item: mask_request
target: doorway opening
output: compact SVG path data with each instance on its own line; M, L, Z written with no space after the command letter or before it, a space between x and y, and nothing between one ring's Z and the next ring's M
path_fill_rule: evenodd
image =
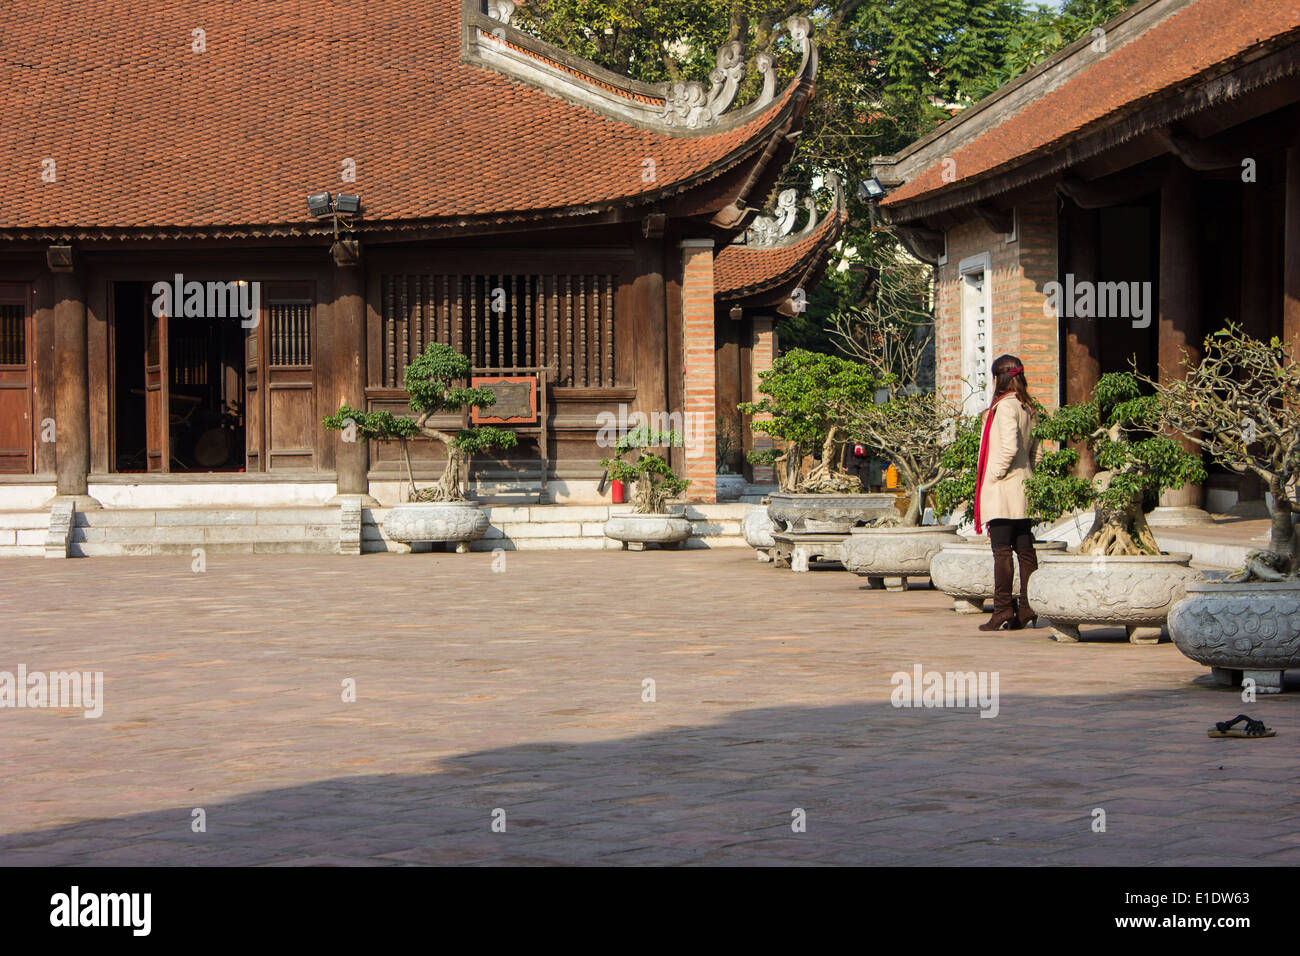
M245 470L245 330L237 319L154 316L149 282L114 283L115 436L116 466L118 472L240 472Z

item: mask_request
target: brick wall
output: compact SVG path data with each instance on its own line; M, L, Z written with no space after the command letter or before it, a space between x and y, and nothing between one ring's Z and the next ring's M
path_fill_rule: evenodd
M680 243L683 257L682 299L683 317L684 414L691 416L683 476L692 482L686 493L690 501L716 502L716 402L715 319L712 240L685 240Z
M770 317L752 317L751 361L752 371L751 392L757 402L761 397L759 374L769 370L775 357L776 343L776 334L774 330L774 319ZM767 465L754 465L752 469L752 481L757 484L775 482L774 467ZM769 435L754 432L752 437L754 451L765 451L773 448L773 440ZM771 414L754 415L753 419L771 419Z
M936 357L938 385L947 396L958 401L969 392L962 384L961 321L961 278L958 266L962 260L987 252L990 265L985 281L991 283L992 317L992 358L1005 353L1017 354L1024 362L1031 393L1050 409L1056 407L1060 391L1057 319L1043 315L1044 285L1057 279L1057 225L1054 198L1048 197L1017 206L1017 240L1007 243L1003 234L994 233L982 218L974 216L947 231L947 263L938 268L936 299Z

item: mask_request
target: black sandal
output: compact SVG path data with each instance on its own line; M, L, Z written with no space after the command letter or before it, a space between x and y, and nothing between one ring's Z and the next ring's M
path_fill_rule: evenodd
M1216 723L1214 728L1208 731L1208 736L1212 738L1259 738L1276 736L1276 731L1266 727L1262 721L1254 720L1245 715L1239 715L1230 721ZM1244 721L1243 727L1237 729L1236 725Z

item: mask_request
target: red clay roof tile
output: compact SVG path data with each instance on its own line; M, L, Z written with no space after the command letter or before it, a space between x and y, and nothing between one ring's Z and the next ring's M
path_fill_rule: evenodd
M945 184L942 165L939 161L892 192L880 205L898 205L1000 170L1059 146L1070 137L1104 123L1109 116L1137 102L1174 89L1215 66L1300 29L1300 0L1198 0L1120 47L1112 48L1092 65L952 153L958 180Z
M791 90L743 126L704 136L672 136L626 124L459 59L460 0L199 0L147 4L134 0L47 0L38 11L17 2L0 8L0 164L8 175L0 204L0 229L254 226L272 224L310 225L304 197L323 189L361 194L367 222L484 216L624 201L671 186L739 155L789 105ZM656 183L642 182L644 157L656 161ZM194 30L205 30L206 52L193 52ZM356 162L356 182L342 181L344 162ZM55 181L42 179L45 160L54 160Z

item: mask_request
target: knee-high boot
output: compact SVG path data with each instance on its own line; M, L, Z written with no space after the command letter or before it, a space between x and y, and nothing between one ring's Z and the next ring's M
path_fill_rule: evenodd
M1038 564L1036 552L1031 542L1028 546L1017 550L1020 576L1020 591L1017 611L1018 623L1020 627L1036 625L1037 615L1031 606L1028 597L1028 583L1031 575L1037 570Z
M994 610L990 619L978 627L982 631L995 631L1003 628L1016 629L1020 626L1013 598L1012 587L1014 575L1014 551L1011 545L993 548L994 564Z

